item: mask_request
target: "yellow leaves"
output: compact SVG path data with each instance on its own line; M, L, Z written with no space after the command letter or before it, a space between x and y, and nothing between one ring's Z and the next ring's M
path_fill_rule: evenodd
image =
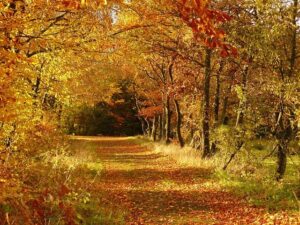
M6 183L8 181L5 179L0 178L0 183Z

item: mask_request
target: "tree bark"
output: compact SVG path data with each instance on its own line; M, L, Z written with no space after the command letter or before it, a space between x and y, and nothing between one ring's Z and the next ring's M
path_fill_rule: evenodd
M139 114L140 110L141 110L138 102L138 96L137 98L136 93L134 97L135 99L135 103L138 113L138 115L137 116L141 124L142 131L144 136L146 135L145 125L145 121L144 120Z
M166 138L166 128L165 130L166 126L166 102L165 100L166 96L163 96L163 111L161 115L161 120L162 130L161 128L162 134L162 140L165 140Z
M216 88L215 93L214 110L214 129L216 129L219 121L219 117L220 99L220 88L221 84L220 77L223 70L224 65L224 61L223 59L220 63L220 67L216 75ZM211 153L214 154L217 152L217 145L216 141L214 141L211 146Z
M159 128L158 126L159 130L158 139L160 141L162 139L163 135L163 126L162 117L161 113L158 117L158 122Z
M245 65L244 70L243 68L242 79L242 98L244 99L240 99L238 113L237 112L236 126L243 123L245 110L246 106L246 96L247 82L249 71L249 65Z
M171 124L171 120L170 103L170 97L168 96L166 97L165 110L165 143L168 144L170 143Z
M203 92L204 90L203 109L203 119L202 123L203 135L203 153L202 157L205 158L210 156L210 126L209 122L210 118L210 88L211 68L211 58L212 50L208 48L206 49L205 64L205 70L204 87Z
M184 147L184 142L181 132L182 119L182 115L180 110L180 106L178 100L174 99L175 109L176 107L177 118L177 122L176 126L177 136L180 146L180 147Z
M218 122L219 118L220 99L220 94L221 84L220 77L224 67L224 63L223 59L220 63L220 67L219 70L216 75L216 88L215 93L214 110L214 121L217 122Z
M227 125L228 121L227 112L229 96L230 93L232 88L236 70L231 70L233 71L230 71L231 76L230 79L230 83L227 89L224 100L223 101L223 106L221 116L221 121L223 125Z
M153 141L156 141L157 125L157 116L154 116L153 121L152 128L152 132L151 137Z
M284 175L286 170L287 158L287 145L284 143L282 143L278 145L277 160L278 158L277 165L277 174L276 178L278 181L282 179Z
M145 117L145 121L147 125L146 131L146 135L150 137L151 137L151 127L148 119L146 118Z

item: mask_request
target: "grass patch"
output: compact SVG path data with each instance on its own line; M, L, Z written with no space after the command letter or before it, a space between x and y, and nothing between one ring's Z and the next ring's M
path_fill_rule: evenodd
M258 206L262 206L266 208L270 211L289 210L298 210L298 203L296 198L294 194L299 188L299 184L295 183L289 183L285 182L279 183L270 178L265 179L263 180L256 177L248 177L240 178L223 171L219 171L214 174L214 179L218 180L219 184L234 193L242 197L246 197L247 200L252 204Z
M91 203L77 205L77 209L78 213L77 214L78 222L83 225L96 225L103 224L120 225L125 224L125 218L124 220L125 215L123 211L119 210L106 209L99 207L100 206L94 203L96 202L89 202Z

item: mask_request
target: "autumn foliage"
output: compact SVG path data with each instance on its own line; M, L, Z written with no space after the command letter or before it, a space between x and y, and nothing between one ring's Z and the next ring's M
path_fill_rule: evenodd
M266 185L257 192L264 201L270 201L284 209L296 209L299 205L299 122L300 118L299 71L299 0L282 1L188 0L135 1L103 0L2 0L0 6L0 222L4 224L58 224L99 223L99 216L92 214L101 209L93 205L90 189L95 163L98 170L99 164L73 150L69 135L134 135L141 134L154 141L171 146L178 145L179 151L185 152L185 147L193 149L195 157L205 165L214 162L213 169L222 174L227 173L246 182ZM268 188L272 183L278 192L261 194L262 190ZM216 214L217 220L222 220L229 215ZM75 177L80 172L86 175L85 179ZM233 201L230 195L223 201ZM289 217L287 212L283 220Z

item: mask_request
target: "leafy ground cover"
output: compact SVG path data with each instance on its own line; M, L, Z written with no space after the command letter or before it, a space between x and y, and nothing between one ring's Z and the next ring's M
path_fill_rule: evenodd
M224 188L215 177L210 168L184 164L165 154L143 145L135 138L77 137L73 145L74 150L78 151L89 146L96 153L94 160L101 161L102 169L101 173L86 190L93 196L88 203L81 205L87 215L93 211L101 212L97 221L88 221L84 224L296 224L300 222L297 212L278 211L269 212L265 206L251 206L245 197L236 195ZM85 177L84 173L79 177Z

